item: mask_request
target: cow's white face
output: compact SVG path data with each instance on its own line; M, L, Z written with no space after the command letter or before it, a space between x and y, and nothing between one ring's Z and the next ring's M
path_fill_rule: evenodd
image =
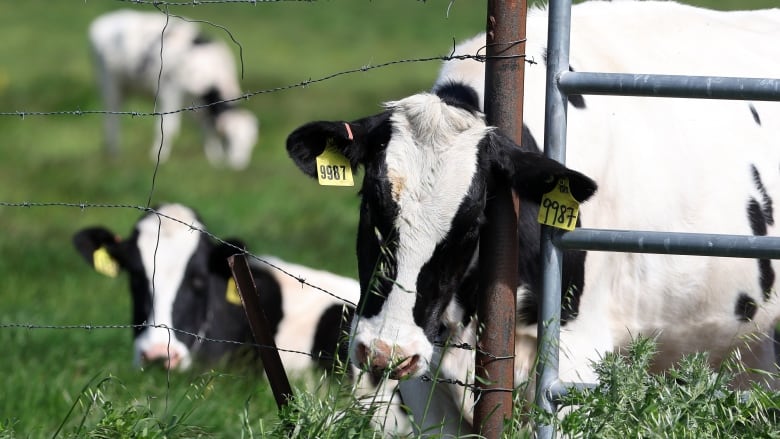
M207 330L213 331L220 328L210 328L208 308L217 309L224 301L226 275L215 273L212 260L219 252L207 238L193 229L204 229L192 209L176 204L167 204L156 209L161 215L150 213L139 219L128 239L122 239L105 227L91 227L78 232L74 238L75 245L84 258L91 264L95 263L93 255L102 250L116 266L114 275L121 269L128 273L132 303L132 323L134 327L134 363L139 366L152 362L158 362L171 369L187 369L192 361L192 349L203 347L195 335L207 335Z
M380 251L376 254L362 255L361 278L369 278L373 275L387 280L368 287L368 294L363 295L361 318L354 321L352 337L353 356L361 362L371 362L373 367L383 369L390 365L398 366L400 375L423 372L433 352L432 340L438 338L441 324L457 323L442 321L442 315L465 275L476 248L484 193L484 182L477 178L478 156L477 146L489 130L481 114L446 104L435 94L418 95L390 104L392 133L385 152L384 173L365 178L387 181L385 185L369 180L369 185L384 188L378 195L382 200L364 197L359 248L366 247ZM375 220L384 213L375 211L383 205L392 206L391 216ZM371 261L384 260L384 271L374 273ZM362 243L377 239L376 229L385 242ZM387 258L382 258L383 251L389 252Z
M513 185L521 198L536 201L554 185L557 176L569 176L575 197L585 200L595 189L595 184L587 178L537 154L524 153L515 144L485 123L483 114L476 109L477 99L473 89L454 84L443 88L436 94L420 94L387 104L387 112L351 122L316 122L305 125L290 135L287 146L289 154L306 174L316 175L314 160L328 143L340 150L355 166L361 164L365 167L357 245L361 297L352 331L352 359L364 367L375 369L389 369L393 378L426 374L433 354L435 342L463 317L468 319L473 312L477 289L476 256L486 197L492 185L500 181Z
M199 297L205 298L209 281L205 261L198 261L194 257L202 236L186 225L158 215L148 215L136 224L136 245L140 254L146 285L138 285L133 288L134 302L142 302L149 301L150 306L143 319L149 326L137 335L134 342L134 356L136 364L163 359L167 368L187 369L191 363L191 356L187 345L181 341L177 334L166 328L195 329L183 324L181 320L174 322L174 305L177 299L181 300L187 297L191 301ZM200 229L204 228L197 220L192 211L176 204L163 207L160 213ZM182 311L176 313L181 316Z

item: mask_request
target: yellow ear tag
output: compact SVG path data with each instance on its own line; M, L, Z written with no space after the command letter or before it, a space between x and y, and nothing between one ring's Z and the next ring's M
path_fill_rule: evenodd
M119 270L119 265L115 259L111 257L105 247L101 247L93 252L93 262L95 270L99 273L112 278L117 277Z
M329 142L324 151L316 159L318 175L318 181L320 185L331 186L354 186L354 182L350 163L345 156L335 149Z
M543 195L541 203L538 218L538 222L549 226L559 228L570 231L575 228L578 216L579 208L579 204L575 198L571 195L570 191L568 178L560 178L557 183L554 189Z
M236 284L233 278L231 277L228 279L226 291L225 298L229 303L240 306L242 305L242 302L238 292Z

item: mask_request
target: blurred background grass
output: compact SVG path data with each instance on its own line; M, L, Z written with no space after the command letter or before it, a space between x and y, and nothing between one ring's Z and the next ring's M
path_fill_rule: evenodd
M0 202L54 202L144 205L172 201L196 207L210 231L221 237L241 236L255 253L265 253L346 275L355 276L354 238L357 220L357 188L322 188L302 176L287 157L283 144L288 133L301 124L314 119L352 119L380 111L380 103L430 88L440 63L436 62L402 64L343 76L302 88L257 95L241 104L257 114L261 122L261 136L250 167L242 173L209 167L204 157L199 129L186 114L181 135L176 139L170 161L160 166L153 186L154 164L148 158L154 120L148 117L123 117L122 155L113 162L102 155L101 115L0 117ZM453 43L484 29L486 1L336 0L332 1L210 5L170 7L170 13L206 20L226 27L243 48L244 91L267 90L391 60L447 55ZM130 208L0 207L0 324L63 325L109 325L130 323L130 309L126 279L106 279L92 272L72 250L71 235L82 227L103 223L125 237L141 213ZM130 329L73 330L0 328L0 421L12 419L19 436L51 436L83 387L94 376L115 376L123 385L120 398L134 398L164 409L166 400L180 399L199 371L169 375L157 369L140 373L130 366L132 345ZM151 6L106 0L68 1L29 0L0 2L0 111L101 110L86 40L88 22L102 13L123 7L152 10ZM193 420L225 437L237 437L241 430L240 412L249 399L250 413L274 420L275 409L266 384L250 372L234 372L214 379ZM777 6L775 0L699 0L689 2L723 9ZM152 112L152 100L135 98L127 101L126 111ZM219 28L204 28L216 38L227 38Z

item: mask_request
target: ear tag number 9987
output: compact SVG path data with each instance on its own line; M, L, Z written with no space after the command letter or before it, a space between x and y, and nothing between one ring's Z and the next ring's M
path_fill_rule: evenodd
M542 197L538 218L538 222L549 226L559 228L570 231L575 228L577 221L579 209L579 204L570 193L569 182L567 178L560 178L556 184L555 188Z
M354 186L354 181L350 164L346 157L331 146L329 144L323 152L316 159L319 185L332 186Z

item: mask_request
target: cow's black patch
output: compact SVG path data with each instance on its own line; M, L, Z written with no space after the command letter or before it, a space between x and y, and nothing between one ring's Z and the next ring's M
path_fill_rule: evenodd
M752 320L755 315L757 311L757 305L755 301L748 294L744 292L740 292L735 305L735 313L738 319L743 322L747 322Z
M201 235L197 246L189 260L175 296L172 311L172 322L174 327L182 331L175 336L189 348L193 346L197 339L195 335L200 334L204 336L209 328L204 326L208 319L208 312L211 305L209 292L211 285L209 267L209 256L213 245L205 235ZM158 272L155 276L162 276Z
M761 287L764 300L769 300L775 280L775 273L773 268L771 264L771 260L767 259L758 259L759 271L759 283Z
M200 99L207 107L209 116L215 118L222 113L234 106L231 102L225 102L224 98L217 88L211 87L202 95Z
M198 33L194 38L192 41L192 45L201 45L210 44L213 40L207 35L203 33Z
M473 114L479 112L479 99L477 91L470 87L458 82L448 82L437 87L435 90L436 95L444 102L449 105L465 109Z
M751 165L751 172L755 186L761 195L761 211L767 225L774 225L773 208L773 199L772 199L763 183L760 173L755 165Z
M767 233L767 223L760 204L756 199L751 197L748 202L747 213L752 233L757 236L765 236Z
M362 292L358 308L358 315L369 318L378 314L393 286L393 281L397 274L397 262L395 258L398 244L397 239L397 231L392 221L398 217L399 206L391 197L391 187L383 159L378 162L367 163L361 192L360 219L358 227L357 246L359 277Z
M350 306L334 304L327 309L321 316L317 326L313 341L311 354L318 365L326 370L331 370L337 364L344 364L348 355L348 344L347 339L349 332L349 327L354 311ZM333 330L336 328L340 330Z
M757 236L765 236L768 232L768 225L774 225L773 208L773 201L763 183L760 174L755 166L751 164L751 171L754 183L762 198L761 202L751 197L748 202L747 213L752 233ZM776 276L770 259L757 259L759 270L759 283L763 296L764 300L769 300Z
M761 125L761 120L756 108L755 107L751 102L749 106L750 111L754 120L756 124Z
M434 340L439 337L442 314L455 295L470 298L469 303L461 303L467 315L471 315L477 310L467 308L476 305L476 299L470 299L476 295L476 283L466 283L465 281L474 279L466 276L478 246L481 227L484 221L485 197L485 181L475 177L455 216L446 237L437 245L431 257L421 268L416 281L416 285L418 293L413 310L414 322L422 328L429 340Z

